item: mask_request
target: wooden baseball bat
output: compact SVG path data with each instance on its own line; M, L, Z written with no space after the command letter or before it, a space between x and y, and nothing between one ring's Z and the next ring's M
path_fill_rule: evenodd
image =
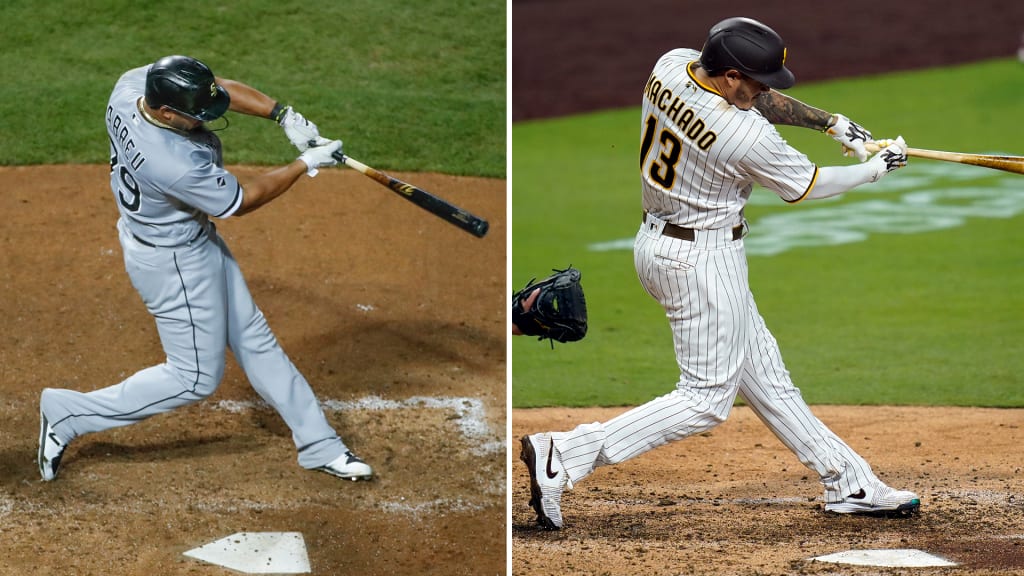
M336 152L333 157L342 163L369 177L422 208L460 228L478 237L484 237L490 227L488 222L420 188L392 177L385 173L364 164L340 152Z
M990 155L941 151L913 148L907 147L907 156L974 165L1020 174L1024 174L1024 156L1012 156ZM888 141L870 141L865 143L865 147L869 153L874 153L888 145Z

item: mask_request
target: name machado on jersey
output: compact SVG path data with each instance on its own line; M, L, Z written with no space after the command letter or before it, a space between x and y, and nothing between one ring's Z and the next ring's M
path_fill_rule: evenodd
M716 132L706 129L706 124L704 120L698 117L692 108L686 107L686 103L679 95L673 94L672 90L666 87L656 74L652 73L645 87L644 93L646 98L656 107L665 113L665 118L671 120L679 129L679 133L694 141L701 150L708 150L714 143L718 136ZM650 144L645 141L646 147Z

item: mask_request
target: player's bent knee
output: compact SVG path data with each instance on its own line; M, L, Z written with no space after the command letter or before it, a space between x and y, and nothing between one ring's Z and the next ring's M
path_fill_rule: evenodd
M725 405L717 404L700 406L703 410L700 411L698 421L705 422L706 429L710 429L723 423L727 420L731 410L732 404Z
M223 377L225 369L225 363L223 358L219 361L210 361L200 364L197 371L196 366L182 367L170 362L166 365L168 369L180 383L184 389L190 391L201 399L208 397L216 391Z
M708 394L704 391L690 388L679 388L657 400L661 413L673 413L684 424L685 431L681 433L686 436L710 429L724 422L729 416L733 403L733 396L728 394Z

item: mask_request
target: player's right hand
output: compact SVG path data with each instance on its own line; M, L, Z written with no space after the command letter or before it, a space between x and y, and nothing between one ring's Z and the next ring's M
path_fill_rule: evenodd
M876 141L880 145L886 146L879 150L868 162L873 171L872 182L876 182L886 174L907 165L907 146L901 135L896 140L890 140Z
M342 140L333 140L324 145L309 148L297 158L307 164L307 174L311 177L315 176L318 172L317 168L337 165L338 161L334 156L334 153L342 151Z

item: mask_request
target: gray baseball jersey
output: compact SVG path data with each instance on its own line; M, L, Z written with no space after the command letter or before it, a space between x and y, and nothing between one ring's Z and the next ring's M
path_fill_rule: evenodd
M225 218L233 214L242 203L244 192L234 175L223 168L220 142L216 135L202 127L187 133L156 124L138 105L144 95L147 66L126 72L114 86L105 115L111 147L111 189L120 213L118 228L126 272L155 321L166 358L164 363L139 371L118 384L86 393L63 389L45 389L41 396L40 409L63 444L81 435L126 425L208 398L217 389L224 372L227 346L259 395L279 413L292 432L300 465L312 469L327 465L348 450L328 422L310 386L284 353L252 298L237 262L209 220L209 215Z
M146 119L138 104L145 92L146 66L127 71L117 82L110 98L106 113L107 132L110 139L111 185L121 216L130 231L139 238L157 246L175 246L184 244L197 236L206 225L208 214L222 219L231 216L242 203L242 190L237 178L223 167L221 143L216 134L207 130L183 132L155 125Z
M726 419L738 394L803 464L815 471L824 486L826 502L837 502L878 480L867 463L811 413L785 367L777 343L761 318L749 286L742 232L733 229L743 223L742 211L755 182L773 191L789 203L804 199L814 184L818 169L801 153L789 146L760 112L733 107L714 88L699 81L694 71L700 52L680 49L667 53L657 62L644 91L641 130L640 171L644 218L634 242L634 265L644 289L663 306L672 329L680 377L673 391L608 421L581 425L571 431L550 434L571 483L579 482L598 466L619 463L667 443L713 428ZM673 226L691 229L686 235Z

